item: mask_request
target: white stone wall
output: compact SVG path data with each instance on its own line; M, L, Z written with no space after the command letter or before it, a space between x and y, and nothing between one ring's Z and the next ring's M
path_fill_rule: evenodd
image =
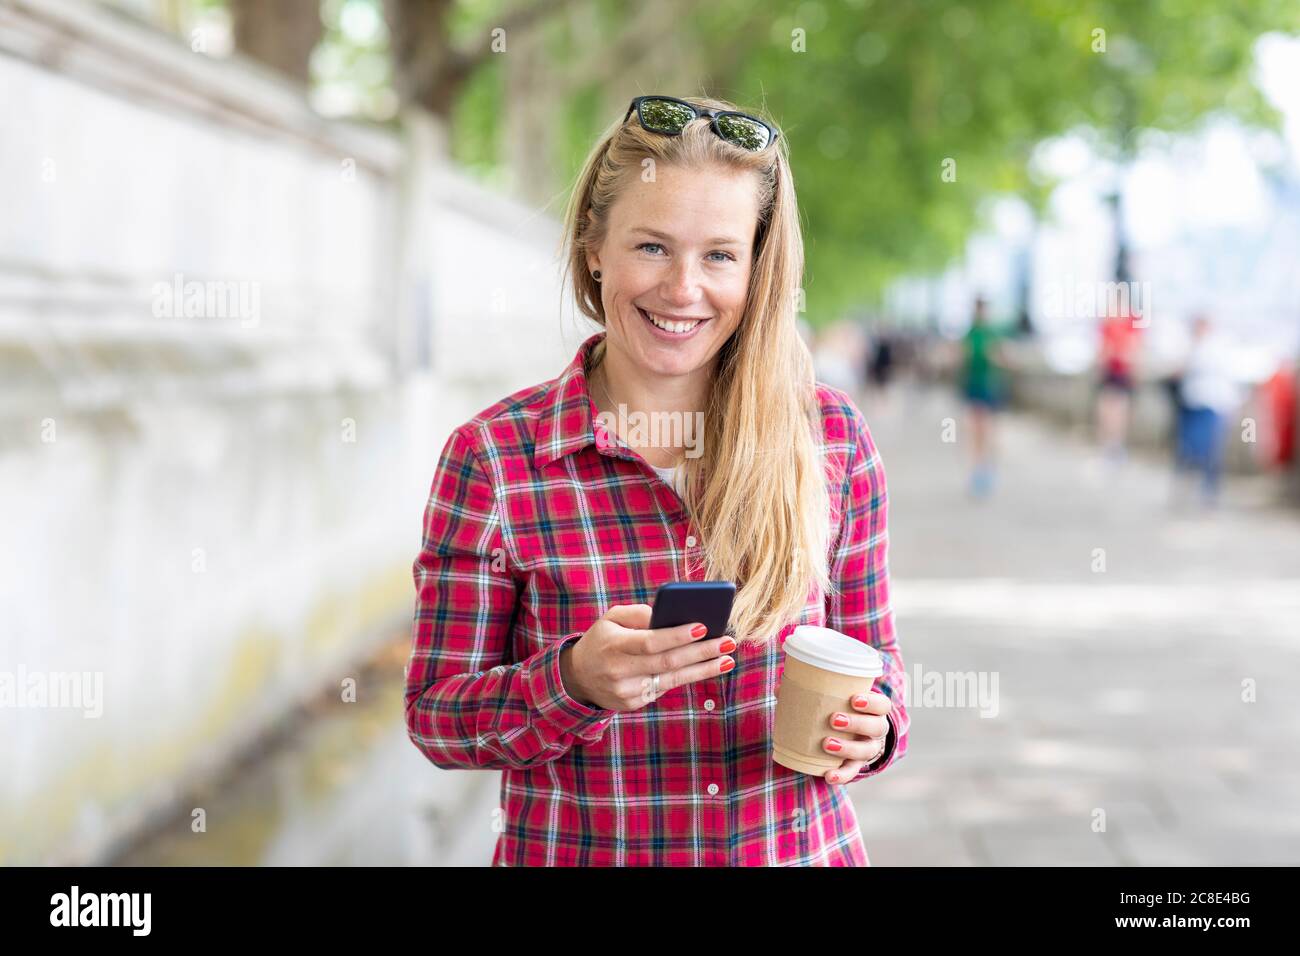
M406 159L405 144L391 133L319 120L296 91L244 63L215 61L94 5L51 1L0 6L0 608L0 673L23 698L0 711L0 864L89 859L166 804L177 787L224 759L378 641L409 627L421 516L438 452L451 426L508 391L556 375L583 332L560 333L554 220L490 195L452 170ZM75 672L101 688L96 715L35 703L42 677ZM234 283L235 298L204 300L198 314L167 315L165 289L180 282ZM429 768L454 804L459 777Z

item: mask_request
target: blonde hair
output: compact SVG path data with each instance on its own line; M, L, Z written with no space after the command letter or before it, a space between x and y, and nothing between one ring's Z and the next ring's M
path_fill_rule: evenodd
M765 643L803 612L815 583L825 595L833 591L827 567L830 507L825 465L818 449L822 424L811 355L796 326L796 296L800 294L804 257L796 200L784 136L757 154L725 141L712 132L707 119L694 120L677 136L644 131L635 115L608 128L588 157L567 206L563 241L579 310L601 326L607 326L599 285L587 267L587 253L600 247L605 237L610 209L628 180L641 173L643 159L684 169L720 168L754 172L758 183L759 219L746 304L738 327L717 354L716 372L704 411L703 455L686 459L684 499L689 517L702 534L707 578L734 580L738 589L730 624L738 642ZM724 100L685 97L688 102L717 110L738 109ZM590 359L590 372L603 358L604 339Z

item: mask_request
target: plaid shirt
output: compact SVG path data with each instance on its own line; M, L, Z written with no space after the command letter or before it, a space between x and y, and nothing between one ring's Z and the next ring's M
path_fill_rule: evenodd
M567 695L561 679L560 654L614 604L650 603L659 585L672 580L702 580L702 545L678 495L635 451L594 424L583 361L604 332L591 336L558 379L513 393L455 430L445 445L432 485L414 577L417 596L405 694L409 739L439 768L502 769L495 866L544 865L849 866L870 865L845 785L786 769L771 759L772 730L785 639L797 623L823 624L878 647L886 665L874 688L892 699L886 750L853 781L878 773L905 755L909 720L901 696L903 664L896 644L887 577L886 490L883 467L862 415L844 392L819 383L827 467L832 483L832 574L842 593L828 600L814 589L802 615L765 647L740 646L731 672L671 690L637 711L620 712L584 704Z

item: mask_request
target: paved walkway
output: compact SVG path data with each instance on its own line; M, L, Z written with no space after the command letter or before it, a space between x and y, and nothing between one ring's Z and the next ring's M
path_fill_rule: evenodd
M1300 621L1300 513L1261 507L1258 483L1239 479L1216 514L1170 510L1168 474L1161 461L1136 459L1110 473L1082 439L1033 417L1004 414L998 438L1001 465L993 496L980 502L966 496L962 409L945 393L895 394L885 409L861 402L886 465L891 497L891 569L899 632L913 703L910 751L905 760L878 778L855 785L855 801L873 864L1020 864L1171 865L1300 863ZM981 717L978 695L937 689L966 671L997 690L996 707ZM957 442L941 441L945 417L957 419ZM1253 681L1255 702L1242 701L1246 681Z

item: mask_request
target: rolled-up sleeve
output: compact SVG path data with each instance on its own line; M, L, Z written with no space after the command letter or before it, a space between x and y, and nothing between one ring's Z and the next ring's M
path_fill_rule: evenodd
M616 712L586 705L568 695L561 680L560 652L582 636L580 632L564 635L522 661L511 661L511 633L522 585L511 566L504 543L499 506L490 478L474 447L468 425L460 427L449 438L439 461L424 516L422 546L413 568L416 596L411 648L405 682L405 712L409 738L433 764L445 768L501 769L530 767L552 761L580 743L599 741Z
M846 472L842 493L840 534L833 550L830 571L837 592L827 596L827 626L872 645L882 655L883 673L872 688L891 699L886 746L880 757L862 768L852 781L878 774L907 754L909 719L903 697L905 673L891 605L888 560L888 497L883 463L861 412L844 393L838 394L845 407L852 411Z

